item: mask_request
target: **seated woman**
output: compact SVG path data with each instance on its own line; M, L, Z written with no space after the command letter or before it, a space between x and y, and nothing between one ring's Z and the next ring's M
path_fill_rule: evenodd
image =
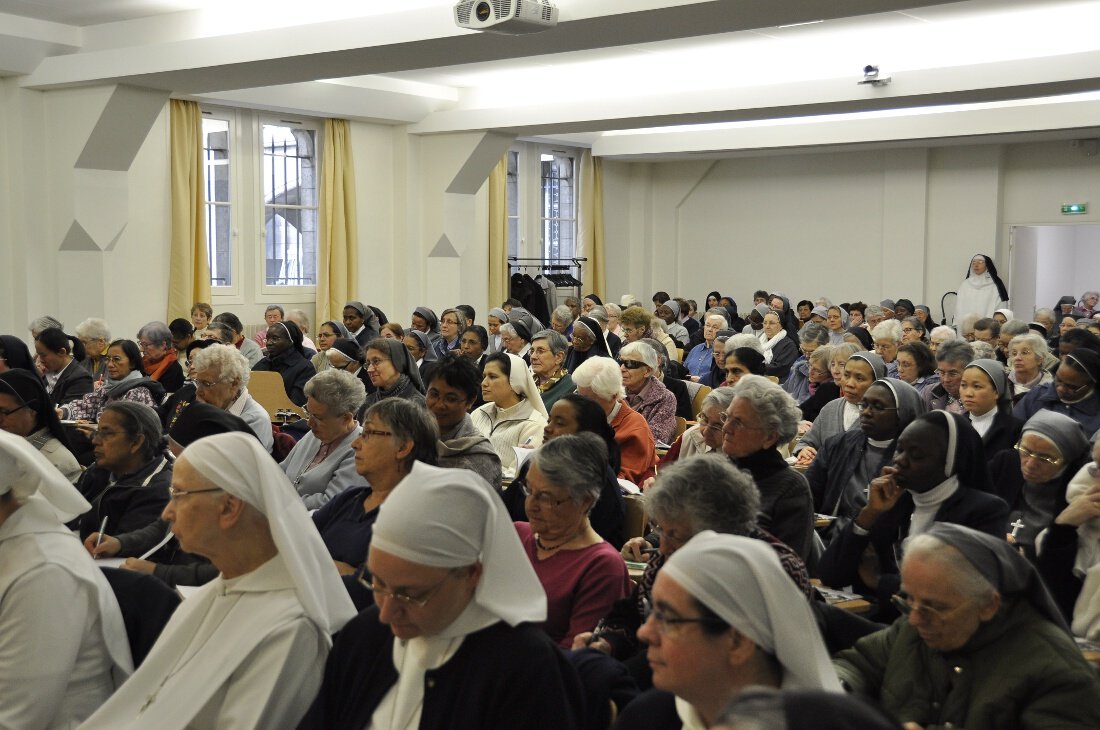
M657 463L654 437L646 420L626 403L621 368L617 363L609 358L596 357L585 360L572 375L579 395L593 400L600 406L615 434L615 440L619 447L621 460L618 476L639 486L647 479L654 475Z
M530 340L532 333L525 322L520 319L505 324L500 327L500 332L503 352L517 356L529 365Z
M1014 416L1025 421L1040 410L1049 410L1067 415L1080 423L1088 434L1094 434L1100 427L1100 390L1096 387L1100 379L1100 355L1086 348L1079 348L1064 356L1052 382L1032 389L1014 406Z
M331 366L326 353L337 338L351 339L347 329L342 323L334 320L328 320L320 324L316 336L317 352L310 360L318 374Z
M686 328L678 322L680 306L673 298L656 306L654 315L662 321L665 332L673 341L675 347L684 348L690 338L690 334Z
M793 364L789 376L782 386L800 405L811 396L810 388L809 361L811 355L819 349L828 346L829 340L829 331L819 324L808 323L799 330L798 338L801 355Z
M840 653L833 664L844 685L853 692L870 698L908 727L964 727L970 730L1020 730L1039 727L1100 728L1100 688L1094 671L1077 649L1056 607L1034 568L999 536L991 536L963 526L941 522L909 542L902 565L900 593L894 598L905 617L886 629L861 639L852 649Z
M94 381L101 381L106 378L106 353L108 345L111 340L109 327L106 321L100 318L87 318L75 327L74 331L85 347L85 359L80 363L92 376ZM194 337L198 338L199 334L195 332Z
M1008 377L1012 384L1012 404L1016 405L1031 390L1040 386L1052 383L1053 379L1052 373L1043 368L1044 361L1049 351L1046 341L1040 335L1028 333L1015 336L1009 342L1006 354L1009 369Z
M712 344L712 357L713 361L710 370L699 379L699 385L714 388L721 387L724 383L726 375L724 367L725 351L725 346L729 338L737 333L731 329L720 329L716 335Z
M0 686L4 686L4 700L0 705L0 726L15 728L74 728L98 709L134 670L126 631L116 598L104 575L61 520L73 520L90 506L71 484L23 438L0 432L0 526L0 563L5 566L0 582L0 620L4 646L0 668Z
M367 395L358 415L362 415L369 407L386 398L400 398L424 404L424 385L420 378L420 371L407 347L394 339L378 337L370 341L364 349L366 373L375 389Z
M960 398L971 424L982 438L984 453L991 466L991 472L994 476L994 485L1001 484L996 466L998 455L1010 451L1017 443L1023 423L1013 416L1008 385L1003 366L995 360L980 359L972 362L964 368L959 387Z
M127 532L112 535L96 531L89 534L84 541L84 548L95 558L119 557L127 559L121 564L122 569L153 575L171 586L196 586L206 584L218 576L218 570L204 557L182 550L176 537L166 540L172 525L162 516L146 526ZM224 410L202 402L195 402L184 408L168 433L168 449L176 458L192 443L207 436L227 432L253 433L247 423Z
M834 305L827 308L827 314L824 326L826 327L828 334L828 342L825 344L836 345L843 344L844 338L849 326L849 318L848 314L842 307Z
M499 499L482 479L465 471L416 465L422 473L413 489L396 489L376 520L367 563L376 604L351 620L337 636L327 662L320 692L299 726L302 730L339 728L392 727L447 728L457 723L469 728L580 727L583 701L577 679L564 657L537 624L546 617L546 598Z
M599 496L589 512L590 523L597 534L618 550L624 544L623 529L625 518L625 505L617 476L620 469L621 459L614 432L607 422L602 410L595 401L574 393L559 400L550 411L548 423L544 430L543 444L559 436L581 433L592 433L602 438L608 454L603 478L600 482ZM526 521L527 517L525 506L527 483L527 475L532 462L529 458L523 463L513 481L504 491L502 495L510 514L515 521Z
M706 531L695 536L669 558L653 584L653 609L637 636L650 645L647 654L653 673L654 688L625 707L614 726L623 730L710 727L728 703L749 686L842 691L822 640L812 628L816 622L808 603L789 580L773 550L758 539Z
M154 408L163 400L165 392L162 385L147 377L143 369L141 354L136 344L128 340L114 340L108 348L107 363L107 379L102 386L67 404L59 407L58 412L61 419L73 419L97 422L103 410L108 404L122 400L135 402Z
M506 478L514 476L517 463L514 448L518 446L538 446L541 442L543 429L547 421L547 415L539 392L531 374L522 359L510 353L495 353L487 358L482 381L482 393L487 403L470 414L474 425L484 436L488 437L501 460L503 472Z
M924 325L919 318L913 316L900 319L902 330L902 343L906 343L923 342L927 341L927 331Z
M1014 452L1004 452L995 468L998 493L1010 505L1009 540L1020 547L1027 558L1034 560L1039 536L1067 506L1066 492L1069 481L1089 459L1091 447L1086 434L1078 423L1067 416L1049 411L1039 411L1024 424Z
M669 359L675 362L679 362L680 357L678 348L678 344L665 330L665 322L660 318L655 316L651 318L649 327L650 335L643 339L651 339L660 343L669 354ZM621 347L620 349L620 358L621 356Z
M895 614L890 599L899 590L898 561L905 537L923 534L935 523L951 522L973 528L1002 539L1007 527L1008 507L1003 500L989 493L989 479L979 435L962 416L934 410L914 420L898 438L892 465L883 468L882 475L869 482L867 502L854 520L841 529L823 554L818 565L819 576L824 584L839 588L851 585L858 592L875 599L877 620L891 620ZM876 556L873 561L865 560L863 556L869 546Z
M676 427L676 397L658 380L658 361L657 354L650 345L640 342L630 342L622 347L620 354L620 365L623 384L626 392L626 402L646 420L656 442L670 443L673 439Z
M319 374L308 381L305 386L308 433L298 441L280 465L301 497L307 509L315 510L358 481L352 442L357 438L359 425L354 416L365 398L364 386L355 376L343 371L333 369Z
M834 347L826 345L819 348L812 353L808 360L808 381L809 397L799 405L804 422L812 423L826 404L840 397L840 386L833 378L831 364ZM845 347L844 344L836 347Z
M230 312L224 312L217 315L213 320L214 324L223 324L229 328L232 337L231 341L226 341L219 334L218 339L224 344L232 344L244 355L252 367L259 363L264 357L264 350L254 341L243 336L244 326L238 317ZM208 335L211 328L207 327Z
M903 333L901 324L896 320L886 320L872 329L871 333L874 343L874 351L882 360L886 367L886 377L896 377L898 365L896 361L897 349L902 342Z
M598 322L590 317L582 316L573 324L573 337L564 366L571 374L583 361L596 356L612 357L603 330Z
M382 505L407 476L414 475L410 483L415 489L418 485L419 470L436 465L436 445L439 433L431 416L422 405L399 399L389 399L375 404L364 417L363 426L353 443L355 458L354 462L361 486L352 486L337 495L311 516L357 609L367 608L372 600L370 592L360 581L370 578L365 566L375 523Z
M961 402L959 390L963 371L967 365L977 359L974 348L968 342L958 339L943 342L936 350L937 374L940 378L940 382L924 389L921 394L929 410L945 410L949 412L962 414L965 410Z
M169 488L172 477L172 464L167 453L159 418L153 409L142 404L128 401L115 401L104 408L92 438L96 460L80 478L76 486L93 507L79 518L78 527L81 540L93 532L122 533L145 527L158 518L169 500Z
M764 357L759 351L752 347L740 347L735 337L726 342L726 354L723 362L726 374L723 387L734 387L743 376L750 375L757 375L764 376L766 372Z
M484 364L489 344L488 334L484 327L477 325L470 325L463 332L460 338L459 354L473 363L480 371Z
M432 378L432 372L438 363L438 356L426 333L417 330L411 329L406 331L402 341L409 353L420 375L421 383L428 383Z
M162 385L167 393L173 393L184 384L184 371L178 359L171 331L167 325L162 322L153 321L143 326L137 333L137 340L143 355L143 366L148 376Z
M19 369L0 372L0 429L24 438L30 443L71 483L75 483L81 474L81 467L70 449L68 437L60 422L40 379L31 371Z
M17 368L36 372L35 364L25 343L20 339L10 335L1 335L0 340L0 373Z
M600 495L608 455L602 439L592 433L556 437L532 454L525 489L527 522L515 522L516 531L547 595L547 616L543 628L554 642L567 649L572 646L574 636L595 626L615 601L629 594L631 585L625 564L615 548L607 542L592 528L588 514Z
M709 372L713 363L713 342L717 332L729 326L724 315L707 313L705 317L704 324L701 330L703 340L685 355L683 362L693 380L697 381Z
M181 367L181 371L186 374L188 366L187 357L187 347L197 340L193 326L187 319L177 318L168 323L168 328L171 333L173 350L175 351L177 360Z
M874 351L874 342L869 329L862 327L852 327L847 330L843 339L844 343L855 345L858 350Z
M896 355L897 371L897 378L911 385L920 392L939 384L940 380L939 376L936 372L936 362L934 353L924 342L916 341L907 341L900 345Z
M532 336L530 355L530 368L545 408L548 413L556 401L565 395L576 391L568 370L563 367L569 347L566 337L553 329L544 329Z
M868 352L856 352L845 361L842 377L839 381L842 396L824 405L812 426L799 440L793 452L797 455L799 464L807 466L811 464L818 451L828 439L855 427L859 416L859 405L868 387L875 381L886 377L886 366L877 354Z
M452 355L441 360L426 391L426 405L438 424L440 433L438 447L438 465L447 468L465 468L477 473L496 489L500 489L503 480L501 461L490 441L474 426L469 410L478 400L482 375L469 359Z
M637 341L645 337L653 337L652 326L652 315L642 307L636 305L628 307L622 311L620 317L622 332L623 344Z
M915 388L899 380L887 378L876 381L866 390L860 404L859 429L847 430L828 439L820 450L806 474L814 500L814 512L838 517L832 528L835 533L856 517L867 503L867 486L881 473L884 466L891 464L898 437L913 420L925 412L924 404Z
M763 346L766 369L766 375L778 378L779 383L784 382L788 377L791 367L799 353L798 347L783 327L780 319L780 315L772 310L763 316L763 327L760 339Z
M700 412L696 417L696 425L689 428L674 442L660 462L662 469L678 460L721 450L723 438L721 421L722 415L733 398L733 388L724 386L713 390L704 397Z
M467 327L467 321L464 313L460 309L445 309L440 316L440 339L434 345L437 355L441 358L451 351L459 349L461 335Z
M638 342L650 345L657 357L657 369L653 377L666 387L676 400L675 416L690 420L694 418L692 399L686 384L687 373L681 364L669 358L667 352L660 342L654 339L646 338Z
M348 301L342 309L342 322L348 333L339 335L354 340L361 347L379 335L380 322L376 311L372 308L359 301Z
M270 417L265 409L251 397L247 389L251 373L246 357L231 345L212 345L192 354L191 363L194 373L197 400L215 406L245 421L264 447L270 453L274 445L274 440Z
M50 395L51 403L55 406L65 405L93 391L93 379L90 373L77 362L83 359L85 351L83 344L77 339L66 334L58 328L46 328L35 339L35 351Z
M253 366L252 371L270 371L279 373L282 378L285 392L290 400L298 406L304 405L306 401L304 390L305 383L316 374L314 367L305 356L301 330L292 322L278 322L268 328L265 351L265 357Z
M436 344L442 337L440 330L439 320L433 309L422 306L414 309L410 319L412 329L424 333L428 338L434 350Z

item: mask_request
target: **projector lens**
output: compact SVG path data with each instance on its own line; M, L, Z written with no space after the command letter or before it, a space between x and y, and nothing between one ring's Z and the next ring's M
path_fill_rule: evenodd
M492 12L492 10L489 2L482 1L477 4L475 11L476 19L483 22L490 19Z

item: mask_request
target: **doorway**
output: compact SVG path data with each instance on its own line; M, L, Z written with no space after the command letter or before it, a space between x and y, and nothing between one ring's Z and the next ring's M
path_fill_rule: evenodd
M1072 295L1078 299L1087 290L1100 291L1100 224L1072 224L1062 225L1010 226L1011 269L1009 278L1001 275L1009 290L1010 299L1015 318L1031 322L1036 308L1052 308L1062 295Z

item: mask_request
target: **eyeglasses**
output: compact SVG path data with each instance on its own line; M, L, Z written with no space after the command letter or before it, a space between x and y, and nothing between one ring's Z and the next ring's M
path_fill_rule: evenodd
M194 380L197 389L212 389L218 385L223 381L217 380Z
M643 362L635 360L624 359L619 361L620 365L625 368L629 370L637 369L648 366Z
M622 332L625 334L633 334L637 329L632 327L624 326L622 328Z
M1087 382L1079 386L1073 386L1055 376L1055 385L1056 389L1063 391L1069 395L1076 395L1082 392L1086 389L1092 386L1092 382Z
M657 633L663 636L667 636L676 632L680 626L692 624L700 624L720 628L728 626L722 619L713 617L680 617L674 616L659 607L655 607L649 610L645 618L647 623L651 621Z
M363 428L360 433L360 435L363 441L367 441L373 436L391 436L394 434L389 431L378 430L374 429Z
M1027 349L1019 350L1011 349L1008 353L1010 357L1014 357L1019 356L1027 357L1035 354L1034 351Z
M719 422L712 424L709 420L703 413L699 413L696 417L697 422L702 430L708 430L720 431L722 426L721 422L721 418L719 418Z
M395 600L404 605L422 608L439 592L447 580L457 574L452 572L418 596L412 596L405 593L392 591L381 586L366 578L366 566L362 565L356 574L356 581L375 595L375 603L381 597Z
M735 430L751 430L764 431L764 428L755 426L749 426L743 423L740 419L734 418L730 418L727 413L723 412L719 417L719 422L723 428L728 425Z
M891 342L886 343L874 343L874 351L877 352L884 351L888 351L892 349L896 349L898 343Z
M1020 454L1020 460L1030 458L1039 460L1048 464L1056 466L1063 463L1064 459L1060 457L1052 457L1036 453L1028 450L1019 442L1014 445L1015 450Z
M903 327L902 329L903 333L908 334L918 330L914 329L916 328L911 327Z
M168 491L171 500L177 500L188 495L220 491L225 491L221 488L216 488L218 487L193 490L177 490L169 486Z
M97 440L102 441L124 433L124 431L105 428L99 428L93 432L90 438L93 442Z
M897 411L898 407L890 407L877 403L870 402L863 400L856 405L859 412L869 411L873 414L880 414L889 411Z
M6 418L19 411L23 409L28 407L28 404L24 404L12 409L6 409L0 408L0 417Z
M570 498L556 499L546 492L533 493L525 483L521 486L524 498L532 499L542 507L551 508L555 508L566 502L570 501Z
M455 407L466 404L466 399L453 393L449 393L445 396L440 394L439 391L433 388L429 388L426 394L426 398L432 400L441 401L448 406Z
M302 409L308 420L311 420L319 422L335 418L339 418L341 414L335 414L321 415L311 412L304 405Z
M387 359L377 358L366 360L366 366L369 368L379 369L383 364L391 362L391 361Z
M952 614L968 604L965 602L953 608L947 609L937 608L915 602L907 593L898 593L891 596L891 604L903 615L908 616L914 612L923 617L927 620L941 622L945 620Z
M935 371L942 379L947 378L952 378L952 379L961 377L962 371L956 369L952 370L946 371L942 369L938 369Z
M128 358L123 357L119 356L109 356L106 358L109 363L119 364L128 361Z

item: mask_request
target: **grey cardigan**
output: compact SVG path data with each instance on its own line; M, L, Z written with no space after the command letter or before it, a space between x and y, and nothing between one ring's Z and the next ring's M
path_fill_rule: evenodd
M349 486L363 483L364 479L356 473L354 452L350 446L359 434L358 426L338 443L325 460L311 469L305 469L314 458L323 444L310 431L294 447L280 465L294 485L307 509L318 509Z
M829 438L850 429L844 429L843 418L844 408L847 401L842 396L826 404L815 419L811 428L797 443L793 453L797 453L808 445L819 451ZM858 417L851 427L853 429L859 428L859 422Z

